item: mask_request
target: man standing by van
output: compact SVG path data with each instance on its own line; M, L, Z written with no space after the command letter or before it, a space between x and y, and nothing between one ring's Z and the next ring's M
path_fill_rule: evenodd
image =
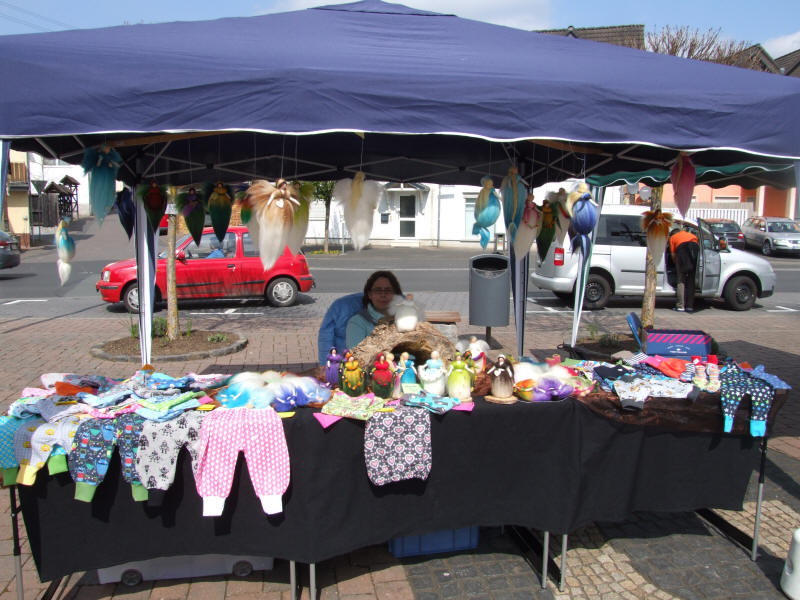
M677 270L677 298L675 310L692 313L695 293L695 279L699 249L698 237L686 230L675 230L669 238L670 251Z

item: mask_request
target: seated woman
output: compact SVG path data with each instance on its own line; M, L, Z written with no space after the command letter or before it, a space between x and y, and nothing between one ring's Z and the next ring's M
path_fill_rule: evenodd
M348 348L353 348L371 334L379 319L387 315L390 304L395 295L402 295L401 287L395 275L390 271L375 271L366 281L362 298L362 310L351 317L347 324L346 331L346 343Z

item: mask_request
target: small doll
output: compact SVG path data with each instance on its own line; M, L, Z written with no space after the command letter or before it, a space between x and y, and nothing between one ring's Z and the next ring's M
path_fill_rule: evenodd
M385 353L379 353L374 362L371 371L371 385L372 391L377 397L384 398L391 398L393 390L393 374L391 369L391 365L386 359Z
M417 383L417 371L413 359L414 357L407 352L402 352L400 358L398 367L402 369L401 374L401 384L406 383Z
M363 395L366 390L366 383L363 371L358 362L350 352L343 363L343 368L340 379L340 387L344 392L353 397Z
M326 362L325 378L327 382L332 388L338 386L342 360L342 356L338 354L335 347L331 347L328 354Z
M434 350L425 364L420 367L418 375L424 390L432 394L444 396L447 378L447 373L438 351Z
M474 369L475 373L485 370L487 362L487 358L485 352L489 350L489 344L482 340L480 340L475 336L471 336L469 344L469 350L471 358L474 364Z
M464 357L457 354L451 362L447 376L447 394L462 401L467 401L471 399L472 383L473 374Z
M197 191L196 187L190 186L186 191L182 192L178 195L176 203L185 222L188 230L196 244L200 245L201 238L205 220L205 210L203 206L201 195Z
M153 231L158 231L159 224L165 212L167 204L167 195L155 179L151 181L149 188L143 194L142 198L149 223Z
M404 297L399 295L394 297L389 308L389 313L394 315L396 329L400 332L409 332L415 329L421 317L420 311L414 301L412 294L408 294Z
M506 357L502 354L500 354L494 364L486 372L492 377L491 384L491 391L493 396L504 399L513 396L514 382L513 366L507 362Z
M222 181L218 181L208 196L208 211L211 219L214 232L220 242L222 242L229 226L232 210L232 203L231 196L227 187Z

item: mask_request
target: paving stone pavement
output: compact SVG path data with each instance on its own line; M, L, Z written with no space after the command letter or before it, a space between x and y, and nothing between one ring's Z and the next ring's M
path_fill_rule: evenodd
M507 530L481 528L479 546L475 551L396 560L383 545L363 549L316 565L320 599L543 598L561 600L569 598L711 598L783 598L778 582L794 528L800 526L800 408L791 396L779 417L770 446L761 530L762 549L758 562L750 562L749 550L741 548L694 513L640 513L622 523L596 523L570 534L567 556L566 590L561 593L551 578L545 590ZM6 351L0 383L0 408L8 405L24 387L37 385L39 374L50 371L97 372L119 377L130 375L137 364L99 360L87 353L92 344L125 335L125 323L89 318L49 319L6 318L0 315L0 338ZM194 317L194 328L240 331L249 338L248 348L236 354L182 364L181 372L232 372L282 367L301 371L315 365L319 311L304 310L282 320L234 325L220 318ZM727 353L764 365L797 388L800 375L796 368L799 351L788 331L797 331L798 316L774 314L743 314L702 311L690 316L658 313L659 327L693 327L711 332ZM75 574L61 583L54 596L61 599L125 598L129 600L289 598L288 565L277 560L273 570L242 579L222 577L146 582L131 588L118 584L97 585L91 574ZM528 315L525 349L541 357L549 354L570 335L571 314ZM16 597L8 506L0 517L0 600ZM460 334L483 333L483 328L467 325L467 294L432 294L419 297L431 310L460 310L464 321L457 326ZM582 332L624 333L627 329L620 311L601 311L585 317ZM23 536L23 586L26 598L40 598L48 585L39 581ZM752 531L756 492L755 474L742 511L717 511L745 531ZM499 350L515 348L515 335L512 326L491 329ZM308 573L301 565L299 571L304 597L308 598ZM558 535L550 544L557 563L560 556Z

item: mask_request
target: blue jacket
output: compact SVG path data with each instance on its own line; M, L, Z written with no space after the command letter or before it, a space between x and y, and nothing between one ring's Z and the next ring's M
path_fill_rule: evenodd
M363 292L358 292L341 297L334 301L326 312L320 327L318 335L318 358L319 364L325 364L330 348L335 346L341 355L346 347L346 329L349 319L363 308L362 302Z

